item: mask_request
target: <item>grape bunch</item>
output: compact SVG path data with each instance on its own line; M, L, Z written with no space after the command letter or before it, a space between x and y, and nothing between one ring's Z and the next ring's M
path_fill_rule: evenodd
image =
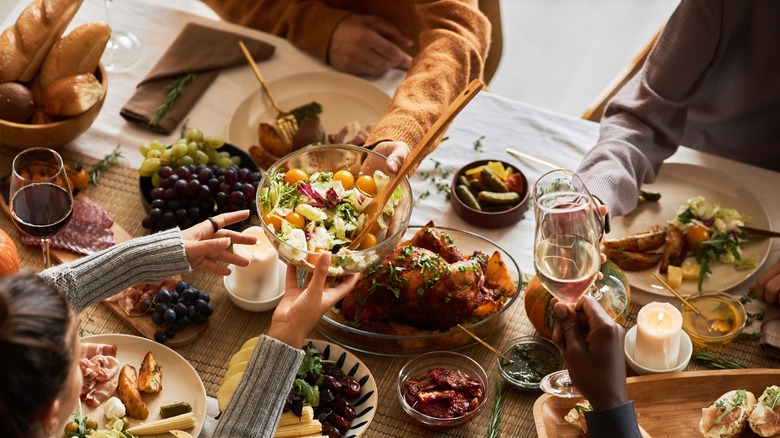
M151 310L151 321L161 328L155 332L154 338L158 342L163 343L167 340L175 337L177 333L181 331L190 324L204 324L214 311L210 301L210 296L184 281L178 281L173 292L161 287L153 299L147 299L142 303L141 310L145 312Z
M152 182L155 187L159 186L160 181L155 176L159 169L165 166L175 167L196 164L214 164L222 168L228 168L232 165L241 166L241 158L237 156L232 156L227 152L218 151L225 143L222 138L204 135L200 130L191 127L185 136L172 145L168 146L156 140L141 146L140 151L145 158L140 167L139 174L143 177L152 177Z
M260 172L255 172L234 165L224 168L214 164L190 164L176 168L169 166L163 166L156 173L160 179L160 185L152 189L149 215L143 219L142 224L145 228L155 232L177 226L184 229L200 222L213 215L245 209L256 212L256 192L262 176Z

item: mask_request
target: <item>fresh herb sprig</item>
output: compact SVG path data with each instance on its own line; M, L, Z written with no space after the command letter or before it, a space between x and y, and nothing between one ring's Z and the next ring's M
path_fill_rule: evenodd
M166 96L163 101L150 118L148 123L152 126L156 126L165 114L173 107L175 103L184 92L186 88L186 85L193 81L197 75L191 71L182 75L178 76L174 82L166 88Z
M489 423L486 438L500 438L500 422L502 414L505 391L505 383L503 379L497 380L495 385L496 399Z
M90 184L97 185L101 174L118 163L119 159L123 158L122 152L120 150L120 145L117 145L113 152L107 155L92 167L92 168L89 172L89 180Z
M710 351L705 349L695 350L692 356L693 361L709 368L722 369L748 369L750 367L735 360L721 357L716 355Z

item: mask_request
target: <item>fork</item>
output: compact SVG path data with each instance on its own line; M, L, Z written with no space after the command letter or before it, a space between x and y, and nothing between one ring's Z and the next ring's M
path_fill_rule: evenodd
M277 111L275 122L283 138L291 145L294 134L298 131L298 123L294 115L288 112L282 110L273 96L269 87L243 41L238 42L249 64L264 90L268 96L273 106Z

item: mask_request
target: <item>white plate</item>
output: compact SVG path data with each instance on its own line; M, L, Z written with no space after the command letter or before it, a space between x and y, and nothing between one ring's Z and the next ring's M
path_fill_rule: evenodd
M336 133L349 122L357 121L363 124L372 124L377 122L387 111L391 98L380 88L370 82L354 76L335 72L310 72L287 76L269 83L269 87L282 110L289 110L316 100L322 107L320 120L327 134ZM227 142L245 149L252 145L258 144L258 127L261 122L273 124L277 113L264 91L259 87L236 108L229 121L227 132Z
M770 222L768 214L758 199L740 182L721 172L696 165L676 163L664 163L654 184L644 184L642 189L661 193L661 199L657 202L648 202L642 205L626 216L613 218L610 238L617 238L628 234L646 230L656 224L665 226L667 222L675 217L680 206L685 205L688 199L701 195L709 203L718 203L725 208L735 208L741 213L751 216L750 226L763 229L770 229ZM737 271L732 265L713 261L710 265L712 273L703 281L702 290L725 291L742 283L754 273L763 263L768 255L771 243L769 239L758 239L744 244L742 257L758 261L757 268ZM669 297L673 296L652 276L653 269L643 271L625 272L631 286L650 293ZM698 292L696 280L685 280L678 289L684 296Z
M149 410L149 416L144 422L160 420L159 407L177 401L186 401L192 406L196 421L194 429L186 431L195 437L199 436L206 419L206 392L202 382L196 371L189 362L173 350L157 342L144 338L130 335L112 334L88 336L81 338L82 342L112 344L117 346L116 356L121 365L130 364L138 371L146 353L151 351L162 370L162 376L163 389L158 395L141 394ZM101 427L105 422L102 405L94 409L83 405L83 414L96 420ZM130 419L132 426L142 423L140 420ZM172 436L166 433L152 436L162 438Z
M378 400L378 393L376 383L373 376L366 365L354 355L340 346L323 340L313 339L306 339L306 343L311 342L323 355L325 359L334 360L344 373L355 378L361 385L361 395L358 400L352 403L357 415L352 421L350 430L341 436L348 438L356 438L361 436L366 432L376 412Z

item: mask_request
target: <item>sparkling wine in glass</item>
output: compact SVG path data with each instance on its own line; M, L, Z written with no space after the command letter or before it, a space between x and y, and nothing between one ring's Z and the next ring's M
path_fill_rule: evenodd
M72 215L74 201L62 158L56 151L46 148L30 148L18 154L13 160L10 188L10 207L13 221L20 231L41 241L45 269L50 266L49 239L67 225Z
M120 30L116 30L112 27L111 36L106 46L102 59L105 69L109 71L120 70L128 67L134 63L138 58L140 54L140 42L137 36L131 32ZM111 25L110 12L112 0L105 0L107 22Z
M600 266L600 242L602 227L597 205L580 178L573 172L566 170L555 170L544 175L537 181L533 189L535 217L536 221L535 234L534 268L544 288L560 301L573 305L590 290L599 272ZM550 394L562 397L574 397L580 395L572 383L566 370L547 375L541 382L542 389Z

